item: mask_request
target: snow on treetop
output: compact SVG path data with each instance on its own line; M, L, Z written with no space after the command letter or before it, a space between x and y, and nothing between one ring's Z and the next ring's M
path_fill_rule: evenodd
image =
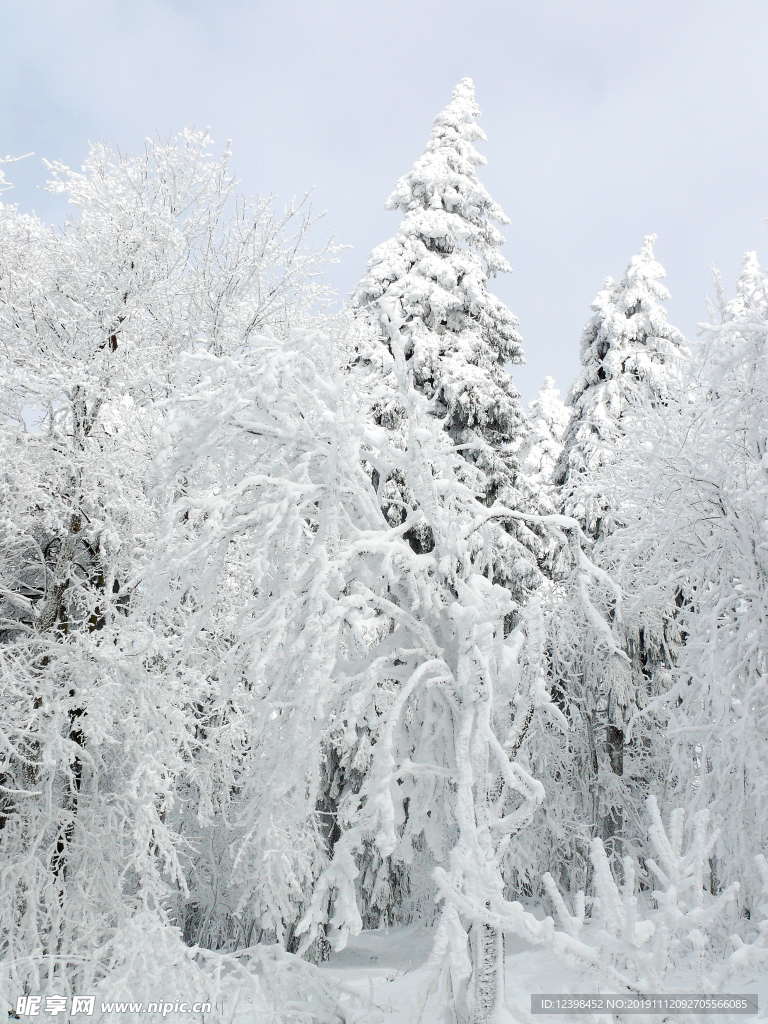
M563 487L564 510L582 520L587 532L593 532L608 513L605 497L594 492L586 470L603 466L613 458L624 434L623 418L630 407L647 402L653 405L665 402L672 384L678 377L681 359L687 355L684 338L679 330L670 324L663 302L670 296L662 282L666 272L654 255L655 235L645 235L640 252L631 259L623 277L615 283L609 278L592 304L593 314L586 326L582 339L582 369L571 391L569 399L573 412L564 441L564 447L554 472L554 481Z
M654 233L644 236L643 244L639 253L632 257L622 282L623 288L623 305L626 311L633 309L638 302L651 295L658 302L667 301L670 297L668 289L661 283L666 276L665 268L655 259L654 246L657 237Z
M768 290L764 273L756 252L750 251L743 256L742 268L736 286L736 295L727 303L726 312L726 319L733 319L743 315L751 310L759 313L768 308Z
M456 213L470 223L488 230L487 218L507 224L510 220L477 179L476 168L487 161L475 148L474 141L486 139L476 120L480 113L474 97L474 87L471 79L463 79L454 91L452 100L435 119L426 150L409 171L399 179L387 202L389 208L409 211L420 208ZM489 233L486 242L491 245L500 245L502 240L498 233Z

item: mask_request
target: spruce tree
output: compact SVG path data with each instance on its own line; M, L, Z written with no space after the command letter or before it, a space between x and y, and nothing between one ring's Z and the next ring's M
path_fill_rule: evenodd
M562 450L564 436L569 420L569 409L562 399L553 377L547 375L535 399L529 404L530 437L526 454L525 469L532 479L548 493L553 487L553 474Z
M593 558L605 569L612 570L601 554L609 535L621 521L621 511L611 499L612 477L626 447L639 445L643 439L626 431L630 422L638 423L638 412L665 406L678 387L681 364L686 352L682 334L670 324L664 304L670 295L663 283L665 272L654 256L655 236L649 235L619 281L608 280L593 302L593 314L584 331L581 350L583 367L570 393L571 417L554 475L561 511L576 518L593 544ZM580 678L562 682L585 727L585 769L597 777L592 791L593 807L587 816L607 841L621 833L626 819L621 807L634 799L628 790L643 787L642 778L649 765L625 773L625 739L629 720L655 690L667 684L675 632L675 608L647 622L640 608L624 620L626 663L593 655L585 648ZM645 760L652 743L648 737L636 740L630 753ZM635 776L635 785L625 774Z
M768 292L765 275L757 255L753 250L743 255L742 268L736 283L736 295L726 304L724 319L733 320L746 316L751 312L759 314L764 312L768 306Z
M609 279L592 304L593 314L584 331L581 347L582 369L569 395L571 416L555 473L563 511L579 519L585 532L595 540L611 529L614 514L608 496L594 487L597 473L612 462L621 446L624 435L623 420L629 410L648 402L655 406L665 404L678 372L681 355L685 350L683 335L669 323L664 303L670 296L663 282L665 272L654 256L655 235L647 235L639 254L632 258L624 276L616 283Z
M393 361L388 338L392 323L397 325L415 387L431 401L432 414L441 419L448 434L482 476L482 501L534 512L546 510L546 500L521 472L528 430L518 391L507 369L524 359L517 317L488 289L491 277L511 269L499 250L504 240L497 226L509 220L481 183L477 171L486 162L474 144L486 137L476 121L479 115L472 79L464 78L457 85L450 103L435 119L426 150L398 182L386 205L404 214L398 233L373 251L368 268L351 301L359 320L371 329L372 341L361 354L362 361L374 364L380 378L374 412L377 421L395 430L402 415L391 380ZM509 589L518 609L540 583L539 565L545 554L545 543L531 526L509 522L496 526L476 559L486 563L490 576ZM399 522L411 500L395 477L382 482L381 490L392 522Z

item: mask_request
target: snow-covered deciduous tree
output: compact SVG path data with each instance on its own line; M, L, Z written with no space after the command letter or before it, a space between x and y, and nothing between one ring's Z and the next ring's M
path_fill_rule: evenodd
M226 154L216 157L205 133L185 132L167 143L150 143L140 157L124 157L94 145L81 172L52 164L50 188L68 199L75 212L59 229L6 205L0 206L0 479L3 513L0 529L0 693L5 710L0 761L0 839L3 879L0 889L0 940L19 992L23 992L37 956L50 957L48 983L55 988L64 950L87 960L113 930L141 909L170 913L169 897L187 888L189 865L206 859L201 845L192 850L173 810L179 803L178 785L200 770L200 732L212 681L182 691L167 674L177 640L139 612L148 572L156 570L162 505L148 486L165 431L163 404L173 391L178 354L198 343L212 351L239 351L256 328L286 333L288 321L305 319L326 291L312 277L322 258L304 245L305 216L276 217L269 203L238 201Z
M189 798L208 809L195 828L212 839L223 830L229 839L221 860L199 884L219 887L219 903L213 891L197 895L212 913L246 922L253 934L290 944L297 918L325 858L322 825L316 814L324 743L337 722L351 686L346 674L367 671L368 638L377 635L376 611L360 605L355 588L366 583L366 532L373 541L382 517L360 457L360 421L329 338L309 333L282 339L254 337L247 357L215 357L203 351L189 356L180 370L188 384L180 390L184 397L174 405L160 481L177 481L161 560L165 570L152 590L153 613L168 621L168 634L185 636L172 671L182 680L209 678L213 700L205 720L205 759L196 766Z
M472 557L475 538L492 520L526 520L552 534L555 544L572 552L574 577L595 630L618 656L610 629L589 600L594 581L606 582L582 551L578 522L565 516L540 516L495 504L489 509L457 472L463 462L430 409L429 400L414 387L396 322L389 324L403 430L395 434L384 428L366 428L364 462L373 468L370 491L381 505L380 485L395 467L417 503L399 525L378 528L387 566L369 599L384 614L366 676L357 680L352 704L342 717L350 724L372 703L377 709L375 740L359 790L345 811L345 824L299 929L306 948L322 926L337 946L361 927L356 878L372 844L381 856L410 864L415 857L433 864L441 906L433 961L437 974L436 999L460 1021L490 1022L500 1002L502 975L502 933L485 918L505 905L503 869L505 854L527 827L543 797L542 785L531 777L519 755L533 716L550 716L561 728L566 723L549 698L539 604L530 601L510 635L503 628L512 598L508 591L488 578ZM426 523L432 545L428 553L403 542L414 524ZM371 538L365 551L377 551Z
M146 595L155 632L182 639L164 670L183 693L217 692L187 776L190 785L209 794L236 844L230 876L241 916L260 908L256 927L284 941L295 923L290 914L307 905L296 933L305 952L324 935L338 948L362 927L357 879L371 853L407 864L420 857L429 869L443 865L445 881L430 894L444 898L443 926L453 937L452 999L461 1019L490 1020L499 982L499 938L474 921L470 908L494 897L502 886L498 850L528 819L542 797L541 788L515 760L528 706L547 707L545 678L518 656L526 628L522 622L513 644L503 636L510 594L475 568L467 552L492 515L516 516L514 510L489 510L456 475L460 459L423 396L411 387L395 335L405 432L401 437L373 423L329 339L301 333L284 340L256 338L248 360L198 354L187 357L181 372L196 385L180 388L181 402L174 405L162 478L175 492L162 549L164 569ZM327 748L346 732L353 740L362 725L375 730L375 741L361 787L337 810L338 837L329 852L319 811ZM384 481L396 469L419 501L397 526L387 522L370 468ZM416 551L403 538L423 522L434 538L431 552ZM228 777L211 767L229 756L222 749L238 751ZM467 929L473 932L474 968L470 960ZM455 971L462 942L465 973Z
M522 464L528 429L518 393L506 367L523 359L517 318L488 290L492 278L509 267L499 251L503 240L497 226L508 220L479 180L478 169L485 161L474 146L483 136L472 81L464 78L455 89L450 103L436 118L425 152L398 182L387 204L403 216L397 235L375 249L351 303L359 335L352 370L361 390L369 394L370 419L393 433L393 443L405 447L408 419L402 403L403 389L397 378L395 347L401 346L414 389L426 400L425 409L460 456L445 469L485 504L528 512L529 518L492 517L469 537L467 552L474 569L506 588L511 595L506 624L508 631L519 618L527 601L542 583L541 567L552 543L535 516L550 509L540 487L530 483ZM329 807L360 787L372 738L366 728L356 742L354 769L348 753L334 751L329 757L336 766ZM413 896L420 886L411 866L403 873L390 864L371 871L367 881L372 903ZM396 526L419 507L416 491L407 488L401 470L375 481L389 522ZM407 541L417 550L428 553L436 542L426 521L408 533Z

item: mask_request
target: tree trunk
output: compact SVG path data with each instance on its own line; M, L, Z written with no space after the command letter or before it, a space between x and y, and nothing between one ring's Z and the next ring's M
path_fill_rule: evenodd
M609 855L619 856L621 852L621 837L624 823L623 808L614 804L609 809L603 820L602 837ZM624 731L617 726L609 724L606 731L606 745L609 764L613 774L619 778L623 778L624 758ZM620 870L617 861L616 870Z
M474 987L472 1012L469 1024L493 1024L500 999L503 967L503 936L500 931L483 923L475 925L473 938L474 954Z

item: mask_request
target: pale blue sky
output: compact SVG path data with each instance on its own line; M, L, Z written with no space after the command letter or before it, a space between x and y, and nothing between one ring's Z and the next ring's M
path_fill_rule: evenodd
M653 0L631 5L610 0L446 1L239 0L4 0L0 48L0 153L29 152L79 165L89 140L103 140L131 150L148 134L168 134L185 125L208 127L217 140L233 139L236 168L246 192L272 192L286 198L314 187L316 208L328 211L324 231L353 246L333 274L336 285L346 293L361 274L371 247L396 231L397 217L382 205L396 178L421 152L434 114L448 101L454 83L465 74L475 78L487 139L484 181L511 218L505 251L514 269L495 288L520 318L529 364L514 375L528 396L548 372L566 389L576 369L579 337L593 296L606 275L620 273L646 232L658 232L657 254L667 268L673 318L689 336L703 317L713 264L732 282L745 249L755 248L765 257L768 207L768 6L764 0ZM17 184L14 200L48 214L53 199L35 189L44 178L37 158L8 169Z

